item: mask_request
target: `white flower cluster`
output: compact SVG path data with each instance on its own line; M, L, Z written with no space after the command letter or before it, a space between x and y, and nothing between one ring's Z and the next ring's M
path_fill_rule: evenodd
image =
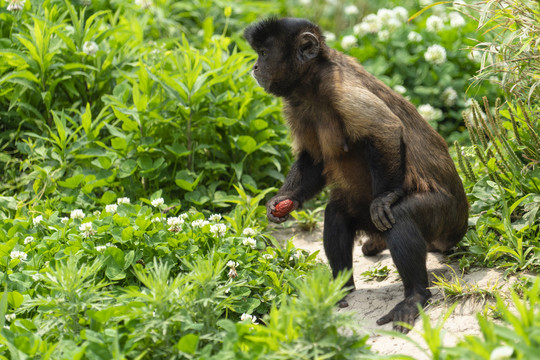
M354 26L354 34L361 36L371 33L379 33L383 28L389 31L394 30L402 26L408 20L408 11L403 7L399 6L392 9L383 8L378 10L377 14L369 14L364 18L362 22Z
M36 216L33 220L33 222L34 226L39 225L43 219L42 215L40 215Z
M99 49L98 45L94 42L92 41L88 41L83 44L83 52L88 55L91 56L95 55Z
M443 46L436 44L429 47L428 48L424 54L424 56L425 60L432 64L438 65L442 64L447 61L446 60L446 50Z
M181 231L182 227L183 222L184 224L184 219L183 219L179 217L171 217L167 219L167 224L169 227L169 229L168 230L172 232L177 232Z
M23 9L25 4L26 0L11 0L9 3L8 7L7 5L7 10L10 11L14 12L15 11L19 11Z
M429 104L423 104L418 107L418 111L420 114L426 121L431 122L439 120L442 116L442 111L439 109L435 108Z
M110 214L113 214L117 212L118 205L116 204L110 204L105 206L105 211Z
M209 221L214 222L219 222L221 219L221 215L219 214L213 214L209 216Z
M110 242L104 245L96 246L95 250L99 252L103 252L109 247L115 247L116 249L116 246L112 244Z
M423 39L422 35L414 31L410 31L408 35L408 41L416 43L421 42Z
M345 15L350 16L358 15L359 13L359 9L354 5L349 5L345 7L344 11Z
M30 236L26 237L24 240L24 244L26 245L32 243L34 241L34 237Z
M24 261L27 259L27 255L25 252L14 250L15 251L11 251L10 255L11 259L18 259L22 261Z
M153 3L152 0L135 0L135 4L143 9L147 9L151 7L152 7Z
M452 87L448 87L442 92L441 97L441 99L444 105L448 107L451 107L455 105L458 97L457 93Z
M254 231L253 229L248 227L243 230L242 235L245 236L252 237L256 235L255 229Z
M62 217L60 221L61 221L62 224L67 224L69 222L69 218L67 217Z
M267 260L273 259L273 255L269 253L265 253L267 254L263 254L262 257Z
M158 216L156 216L151 219L151 223L156 223L161 221L161 218Z
M118 198L117 200L117 204L130 204L130 199L126 197L121 197L123 198Z
M244 312L241 316L240 320L243 321L247 320L248 319L250 320L252 324L258 324L256 316L245 313Z
M152 206L157 207L159 207L164 204L164 199L162 198L158 198L151 201Z
M395 85L393 89L398 93L402 95L404 95L407 91L407 90L404 86L400 85Z
M242 243L244 246L248 246L252 248L252 249L256 249L257 244L255 239L248 237L242 241Z
M444 28L444 20L440 17L436 15L433 15L426 19L426 29L430 32L438 32Z
M239 263L231 260L229 261L228 261L227 265L230 269L228 275L230 278L234 278L238 276L236 269L239 265Z
M463 18L459 12L452 12L449 14L450 26L453 28L463 27L466 23L464 18Z
M93 229L91 221L86 223L84 223L79 226L79 231L81 231L83 236L86 237L88 237L95 234L95 232Z
M225 234L227 230L227 229L226 225L222 224L215 224L210 227L210 231L214 237L223 237Z
M343 49L349 49L357 45L357 40L356 36L352 35L347 35L342 38L341 45Z
M203 228L204 226L209 224L209 221L201 219L197 219L197 220L192 221L191 226L194 228Z
M80 209L76 209L72 211L71 211L70 215L71 219L83 219L85 216L84 212Z

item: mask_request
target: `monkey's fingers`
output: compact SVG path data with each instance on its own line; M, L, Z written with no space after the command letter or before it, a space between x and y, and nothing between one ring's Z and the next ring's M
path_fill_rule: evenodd
M377 229L383 232L391 228L395 221L392 213L390 207L376 200L372 205L370 209L371 217L373 222Z

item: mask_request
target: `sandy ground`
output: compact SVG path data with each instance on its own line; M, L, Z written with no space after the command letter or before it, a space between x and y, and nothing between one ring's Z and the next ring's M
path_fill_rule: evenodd
M430 354L427 350L427 346L418 331L422 331L422 324L421 319L417 319L413 330L407 336L419 344L419 348L410 342L394 336L380 333L379 330L392 330L392 324L380 326L376 324L376 320L389 312L397 303L403 299L403 286L387 249L375 257L365 257L361 251L361 238L355 243L353 269L356 288L347 298L349 307L337 311L353 311L361 326L371 335L368 343L372 346L372 350L385 355L399 354L411 356L415 359L428 359ZM476 314L483 311L486 304L471 300L460 302L444 324L443 329L443 345L452 347L463 335L478 334L479 328L476 319ZM312 252L320 250L318 257L323 263L327 261L324 253L322 241L322 225L318 226L312 233L302 231L289 222L285 225L275 226L274 236L280 241L294 237L293 242L297 248ZM466 283L477 286L483 289L507 288L509 284L502 278L502 272L492 269L480 269L464 275L463 279ZM451 279L453 274L452 267L460 275L457 264L449 263L445 255L434 253L428 253L427 265L430 281L434 280L433 274ZM433 327L445 315L451 304L443 301L443 294L436 288L432 288L433 299L426 309ZM382 281L369 281L367 277L360 274L375 266L386 266L391 269L389 277Z

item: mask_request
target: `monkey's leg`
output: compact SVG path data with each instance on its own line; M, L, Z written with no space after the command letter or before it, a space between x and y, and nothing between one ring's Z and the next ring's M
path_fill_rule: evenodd
M413 325L415 320L419 313L417 306L423 307L432 295L428 289L428 277L426 267L426 258L427 252L426 243L422 234L415 221L408 214L410 209L403 203L393 209L396 221L392 228L383 233L394 263L397 268L404 285L405 295L405 299L396 305L388 314L377 320L377 324L381 325L392 321L394 322L393 329L405 333L410 330L398 324L400 322L407 323Z
M355 232L350 219L346 214L339 202L331 200L326 207L324 224L323 239L324 249L332 270L335 279L341 270L352 269L353 257L353 251ZM352 274L345 286L354 288L354 279ZM346 307L349 305L344 298L338 304L339 307Z

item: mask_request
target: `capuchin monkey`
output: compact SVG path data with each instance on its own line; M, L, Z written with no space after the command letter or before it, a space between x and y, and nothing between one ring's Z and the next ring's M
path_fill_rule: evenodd
M285 221L289 215L276 213L276 205L289 199L289 212L299 207L327 186L331 188L330 198L326 207L324 223L324 248L335 278L341 270L352 269L352 256L355 234L361 230L370 237L362 248L364 255L374 255L388 248L403 282L405 299L376 322L380 325L393 321L395 330L407 333L409 328L398 323L414 324L419 304L422 308L430 297L426 264L426 251L448 251L465 235L468 221L468 205L463 186L444 140L422 117L411 103L370 74L352 58L327 46L319 27L305 19L285 18L271 18L251 25L245 29L244 36L258 55L252 72L259 85L269 93L283 98L284 113L292 135L293 149L297 157L280 190L267 204L268 219L277 223ZM355 289L352 275L346 286ZM339 306L348 306L344 298Z

